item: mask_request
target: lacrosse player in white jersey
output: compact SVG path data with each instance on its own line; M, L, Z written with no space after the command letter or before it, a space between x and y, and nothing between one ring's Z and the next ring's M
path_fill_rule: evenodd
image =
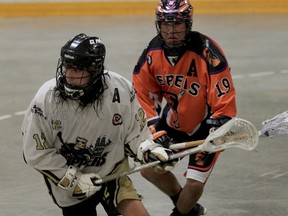
M42 174L52 199L62 210L63 216L97 216L96 206L101 202L108 215L145 216L149 215L142 203L142 197L137 192L128 175L96 186L93 181L113 173L121 173L129 169L128 156L139 162L146 163L152 161L159 160L163 162L157 169L171 170L177 161L168 161L168 157L172 154L171 150L164 148L151 140L152 136L146 126L145 113L138 103L131 82L116 73L104 69L105 47L101 40L95 36L90 37L85 34L79 34L70 40L62 47L56 73L56 78L50 80L43 84L37 92L28 109L23 122L22 130L24 146L23 150L25 162Z

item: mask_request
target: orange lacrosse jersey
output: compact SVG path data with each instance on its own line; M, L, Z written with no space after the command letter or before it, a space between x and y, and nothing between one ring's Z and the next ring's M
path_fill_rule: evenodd
M236 117L236 108L235 91L230 72L230 68L222 50L216 42L210 38L198 32L193 31L189 33L187 42L185 48L181 48L180 55L176 57L172 55L169 56L163 47L160 38L157 36L153 38L140 57L133 71L133 81L139 102L146 112L149 125L155 124L160 119L161 111L165 113L167 123L170 127L191 135L197 130L201 122L208 116L219 117L224 115L232 117ZM167 102L165 108L162 110L163 98Z

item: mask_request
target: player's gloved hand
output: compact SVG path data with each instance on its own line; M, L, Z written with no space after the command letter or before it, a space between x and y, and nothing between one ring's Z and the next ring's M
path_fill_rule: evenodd
M171 160L169 160L169 157L173 155L173 151L167 148L162 147L161 145L156 143L151 140L146 140L140 144L137 154L138 159L144 162L145 163L156 161L158 160L162 162L154 167L155 171L159 173L164 173L173 169L177 163L180 159L179 158Z
M158 131L153 134L153 138L154 142L159 144L165 148L169 148L169 147L171 143L171 138L168 136L166 131L165 130L162 130Z
M216 118L214 117L212 117L206 120L206 124L211 126L210 133L214 131L218 128L226 123L233 118L229 117L230 116L221 116Z
M101 185L94 185L92 180L99 179L100 179L100 176L94 173L84 174L78 171L75 167L71 166L69 166L63 178L59 181L58 186L67 191L67 193L71 196L75 197L80 200L88 197L92 195L101 189Z

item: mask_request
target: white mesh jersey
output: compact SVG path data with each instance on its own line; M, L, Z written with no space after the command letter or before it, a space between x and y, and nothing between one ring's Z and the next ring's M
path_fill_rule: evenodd
M23 122L22 129L24 149L23 150L25 162L40 172L44 177L48 185L57 204L61 206L69 206L80 202L75 198L69 197L65 191L56 185L64 175L69 164L78 168L82 173L96 173L103 177L110 173L118 162L122 161L126 156L136 157L138 145L146 139L150 139L152 135L147 128L146 123L146 117L143 110L135 97L135 93L131 82L125 78L111 71L106 71L111 78L107 78L108 89L104 90L102 106L96 112L93 106L83 110L79 109L77 100L68 100L63 103L56 103L58 98L55 95L56 80L54 79L48 81L41 86L31 103L27 111Z

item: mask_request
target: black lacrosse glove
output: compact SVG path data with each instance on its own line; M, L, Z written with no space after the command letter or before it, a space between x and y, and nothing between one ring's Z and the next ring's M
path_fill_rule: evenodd
M219 117L214 118L216 117L214 117L207 119L206 122L207 125L211 125L209 126L211 127L210 132L216 131L215 130L220 127L226 123L233 118L229 117L230 116L221 116Z
M165 130L162 130L158 131L153 134L153 138L154 142L159 144L163 146L165 148L169 149L169 147L172 142L172 138L170 138ZM160 164L155 167L154 170L158 173L164 173L173 169L181 159L177 158ZM176 152L172 150L169 151L172 151L168 153L169 155L170 156Z
M158 131L153 134L153 138L154 142L159 144L163 146L165 148L169 148L170 144L172 139L168 136L166 131L165 130L162 130Z

